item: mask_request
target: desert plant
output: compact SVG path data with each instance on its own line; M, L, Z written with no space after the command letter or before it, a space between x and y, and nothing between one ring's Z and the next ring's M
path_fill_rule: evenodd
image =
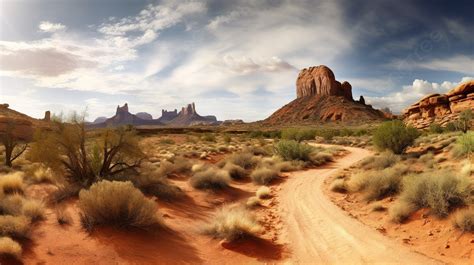
M311 129L305 129L290 128L286 129L281 130L281 138L287 140L293 140L299 142L303 141L304 140L314 140L316 135L316 131Z
M161 218L157 214L156 204L151 200L146 198L131 182L124 182L103 180L94 184L87 190L82 190L79 194L79 198L78 205L81 211L81 222L85 228L90 229L97 225L113 225L119 227L149 228L158 225L162 223Z
M139 166L144 156L138 144L138 140L133 131L121 128L115 130L109 129L102 130L96 137L88 137L85 129L84 122L75 117L68 123L64 123L56 122L53 130L49 131L38 131L35 136L35 141L30 151L30 159L35 162L41 162L55 171L66 171L66 178L72 183L78 183L84 187L88 187L93 183L100 180L115 176L121 173L135 169Z
M223 170L226 170L229 174L232 179L242 179L246 177L247 175L247 173L245 169L240 166L227 162L223 168Z
M254 216L246 209L242 207L236 206L224 206L217 210L216 213L208 226L204 230L205 233L213 236L217 238L221 238L230 241L246 236L255 236L262 231L262 227L259 224Z
M280 140L275 146L275 152L285 160L288 161L295 160L310 161L310 156L313 151L312 147L306 144L298 143L297 141L291 140Z
M266 199L271 197L271 191L269 187L265 186L261 186L256 192L256 196L260 199Z
M224 134L223 139L224 142L228 144L232 141L232 139L230 135L228 134Z
M214 134L208 133L204 133L206 134L203 134L201 138L203 141L210 142L216 142L216 138Z
M256 163L255 164L254 156L252 153L246 152L240 152L232 155L226 160L245 169L250 169L254 167L255 167Z
M42 201L32 200L23 200L22 211L22 215L26 216L27 217L33 222L44 219L44 204Z
M256 169L251 173L250 177L254 183L258 184L259 185L268 185L272 181L275 179L279 178L279 172L277 169L273 168L262 167Z
M390 150L396 154L400 154L404 152L407 147L413 144L415 139L420 135L419 131L412 127L406 126L403 122L398 120L385 122L378 127L373 136L373 142L375 146L381 150Z
M22 248L20 244L8 237L0 237L0 256L12 257L18 259L18 261L21 257L22 252Z
M12 167L14 161L24 153L28 147L27 143L23 144L21 143L31 140L31 122L24 120L16 120L6 117L6 121L3 121L5 125L4 128L0 128L0 143L4 145L5 150L4 163L7 167ZM19 128L18 123L22 128ZM20 125L26 125L25 127Z
M410 203L404 202L398 202L393 205L393 206L389 208L389 215L391 220L396 223L402 223L407 220L410 216L417 208L416 206Z
M371 156L366 158L360 162L360 165L365 169L370 169L381 170L390 167L394 165L398 162L400 161L400 156L398 156L394 154L390 151L387 151L383 152L377 156Z
M18 172L14 172L1 176L0 177L0 189L5 193L23 193L24 184L23 183L23 179L24 173L20 171L16 171Z
M432 133L438 134L443 132L443 128L438 124L436 123L432 123L429 127L429 132Z
M140 174L136 175L129 180L146 195L155 196L163 200L170 201L180 198L184 196L184 192L178 187L170 183L168 179L158 170L149 166L141 166Z
M428 207L436 215L440 217L445 217L454 208L465 205L471 189L469 178L464 176L453 176L450 172L444 171L439 171L435 177L430 173L406 177L403 182L403 189L400 195L400 200L420 208Z
M454 155L457 157L467 155L469 158L474 151L474 132L470 131L466 133L459 136L458 137L456 141L455 147L453 150Z
M196 172L190 179L190 182L193 187L199 189L214 189L212 190L222 189L228 187L231 179L227 171L211 167L201 171Z
M160 163L160 167L159 169L160 173L164 176L169 176L170 174L179 173L184 174L182 173L187 173L191 170L192 166L192 163L187 159L182 157L178 157L176 158L175 158L173 163L167 161L163 161Z
M347 189L346 184L344 179L336 179L331 183L330 188L330 190L334 192L342 193L346 193L347 191Z
M175 141L171 139L167 138L163 138L159 140L159 143L163 145L170 145L175 144Z
M30 232L30 222L28 218L24 216L18 216L4 215L0 217L0 236L7 236L15 238L29 238Z
M474 207L470 209L462 210L457 213L454 218L453 221L454 226L464 232L474 232Z
M328 162L333 161L333 155L327 152L323 151L324 152L312 152L310 155L310 161L312 165L318 166L324 164Z
M474 114L472 110L470 109L469 109L462 112L461 113L459 119L457 123L457 127L460 128L458 129L465 133L470 129L471 125L471 121L474 117Z
M388 209L379 202L374 202L376 203L373 203L371 207L371 211L382 212L387 210Z
M257 196L253 196L249 198L248 199L246 203L246 206L250 208L254 208L258 206L261 206L261 202L260 198L256 197Z
M67 210L65 207L58 206L55 210L56 219L58 223L58 224L63 225L71 224L73 221L71 214Z

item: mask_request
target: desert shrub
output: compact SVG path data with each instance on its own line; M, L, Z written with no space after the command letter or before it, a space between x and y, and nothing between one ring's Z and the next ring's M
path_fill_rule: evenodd
M377 156L371 156L362 160L359 164L365 169L370 169L381 170L390 167L394 165L398 162L400 161L400 157L396 155L389 151L386 151Z
M455 216L453 220L453 225L457 228L464 232L474 232L474 207L470 209L462 210L458 212Z
M424 164L429 168L431 168L433 167L435 162L434 159L434 154L431 152L429 152L425 154L421 156L420 155L419 161Z
M287 140L293 140L299 142L303 141L304 140L314 140L316 135L316 130L308 129L307 129L287 128L289 129L283 129L281 132L281 138Z
M82 188L80 185L72 183L73 184L62 185L58 186L58 189L50 194L48 199L50 203L56 204L64 201L70 198L76 197L80 194L79 193Z
M171 139L167 138L163 138L159 140L159 143L163 145L170 145L175 144L175 141Z
M19 171L15 172L9 173L8 174L0 176L0 189L5 193L23 193L23 185L24 187L23 181L24 173Z
M250 153L254 155L261 156L267 156L268 154L267 150L264 149L264 148L257 146L252 146L244 149L244 152L246 152Z
M27 217L23 216L18 216L4 215L0 217L0 236L6 236L14 238L29 238L30 232L30 221Z
M275 166L276 169L281 172L289 172L301 169L302 165L297 163L298 162L294 163L291 161L283 161L276 163Z
M248 137L251 138L281 138L281 131L264 131L256 130L248 133Z
M226 170L229 174L232 179L242 179L246 177L247 175L247 173L245 169L240 166L230 163L226 163L224 167L223 166L223 170Z
M470 156L474 151L474 131L470 131L466 133L461 135L457 138L455 146L453 150L453 153L455 157L467 156L470 157Z
M16 122L12 119L7 116L3 116L2 119L3 128L0 131L0 143L3 147L2 150L4 154L2 157L4 161L4 166L11 168L14 160L18 159L26 150L28 146L27 142L31 140L31 131L27 129L22 129L22 133L18 135L18 128L16 128Z
M3 215L15 215L13 216L21 215L22 208L23 202L23 197L18 194L4 196L2 192L1 194L2 196L0 200L0 214Z
M216 213L208 226L204 230L205 233L211 235L215 237L224 239L228 241L232 241L242 237L249 236L255 236L262 231L262 227L259 224L255 217L248 210L243 207L235 206L224 206L216 211Z
M256 192L256 194L257 198L262 199L270 198L271 196L271 191L269 187L265 186L261 186Z
M253 196L249 198L248 199L246 203L246 206L250 208L254 208L258 206L261 206L261 202L260 198L256 197L257 196Z
M65 207L59 206L58 206L55 210L56 219L58 223L58 224L62 225L71 224L73 221L71 214L67 210Z
M398 202L393 205L393 206L389 208L389 216L392 221L396 223L402 223L407 220L410 216L417 208L416 206L410 203L404 202Z
M190 182L193 187L199 189L213 189L211 190L222 189L228 187L231 179L227 171L211 167L201 171L196 172L190 179Z
M168 179L159 172L160 171L153 168L149 166L147 167L143 167L139 175L137 175L130 179L131 182L146 195L155 196L162 200L171 201L180 198L184 196L184 192L178 187L170 183Z
M297 141L291 140L280 140L275 146L275 152L285 160L288 161L295 160L310 161L311 156L310 156L313 151L312 147L306 144L298 143Z
M35 183L55 183L56 181L55 177L51 169L43 166L40 166L34 171L32 176Z
M270 183L275 179L279 178L279 172L278 170L273 168L262 167L256 169L251 173L250 177L254 183L258 184L259 185L266 185Z
M348 191L346 185L345 180L343 179L335 179L331 184L330 186L330 190L334 192L342 193L346 193Z
M8 237L0 237L0 256L12 257L18 259L18 261L21 257L22 252L22 248L20 244Z
M230 156L227 160L233 164L237 165L245 169L250 169L256 166L255 165L254 155L252 153L246 152L239 152L241 153L236 153Z
M461 113L457 122L457 125L458 129L465 133L470 129L471 125L471 121L474 117L474 114L471 108L462 112Z
M449 132L453 132L457 130L456 124L453 122L448 122L445 127L444 130L444 131Z
M440 217L446 217L451 209L464 205L465 205L470 192L470 179L464 176L454 176L446 171L440 171L433 175L435 173L428 173L419 175L415 175L405 178L403 184L403 189L399 199L410 204L412 204L419 208L430 208L433 213Z
M415 140L420 134L418 130L410 126L406 126L403 122L398 120L391 121L385 122L376 129L373 136L373 142L375 146L381 150L390 150L396 154L400 154L404 152L407 147L413 144Z
M317 134L322 137L327 141L331 141L335 136L340 136L340 131L336 129L326 129L319 131Z
M44 215L45 207L43 202L42 201L32 200L23 200L22 210L22 214L27 217L33 222L44 219Z
M94 184L87 190L82 190L79 194L79 198L78 205L81 211L81 222L85 228L90 229L97 225L113 225L119 227L125 227L148 228L162 223L161 219L158 217L155 203L152 200L148 199L130 182L108 181L105 180Z
M324 152L312 152L310 156L310 161L312 164L317 166L320 165L324 164L328 162L333 161L333 155L327 152L323 151Z
M232 139L230 135L228 134L224 134L223 137L223 141L228 144L232 141Z
M53 122L51 130L40 130L35 135L35 140L29 152L29 157L32 162L39 162L59 173L65 172L64 176L70 183L74 183L83 187L88 187L93 183L103 179L113 178L125 172L134 170L139 166L144 156L139 146L137 137L135 132L126 128L110 129L105 129L94 134L86 133L84 122L79 120L77 117L73 117L69 123Z
M396 194L400 191L402 183L402 176L407 173L408 169L407 166L399 165L394 167L385 169L380 171L373 171L363 172L356 174L352 176L348 184L351 191L360 191L364 193L364 198L370 201L373 200L379 200L385 197Z
M210 142L216 142L216 136L214 134L208 133L204 133L206 134L203 134L201 138L203 141Z
M187 159L182 157L179 157L175 158L173 163L166 161L162 161L160 164L159 172L164 176L169 176L170 174L174 174L178 173L182 174L190 172L192 168L192 163Z
M431 133L440 134L438 133L443 133L443 129L440 125L436 123L432 123L429 127L429 132Z

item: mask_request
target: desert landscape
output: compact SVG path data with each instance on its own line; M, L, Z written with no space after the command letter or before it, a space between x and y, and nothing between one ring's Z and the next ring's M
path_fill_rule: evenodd
M0 264L462 264L474 264L474 86L472 54L462 55L466 48L472 50L471 21L461 19L471 3L447 10L443 4L434 4L432 12L445 16L446 35L444 26L436 24L429 38L430 48L423 44L421 50L406 50L400 35L384 41L382 51L371 46L366 58L348 56L346 68L327 55L333 48L359 54L367 51L350 38L352 49L334 42L321 25L339 34L340 26L311 16L311 25L296 19L314 11L321 11L321 16L342 23L355 17L340 10L351 11L349 3L323 0L268 3L197 1L149 1L146 5L121 1L113 8L100 1L92 1L95 11L79 3L46 1L44 7L33 1L2 1L2 15L24 17L36 6L41 21L36 32L21 41L14 40L23 28L2 22L0 48ZM360 5L353 28L366 37L364 43L414 25L426 25L408 16L405 24L387 14L393 24L375 25L369 10L383 10L386 6L370 1ZM266 41L265 37L277 40L267 47L270 60L232 57L251 40ZM390 50L394 59L405 58L403 69L381 62L369 71L363 66ZM417 4L399 10L400 4L388 0L385 4L401 14L426 15ZM60 23L47 10L72 10L68 26ZM449 49L457 63L426 63ZM87 30L98 27L94 38L75 28L75 19L89 23ZM315 45L305 44L293 55L298 31ZM452 30L468 41L443 46L443 37L460 38ZM438 82L416 79L408 86L406 78L426 76ZM451 11L458 11L459 20L452 20ZM36 34L48 34L38 40L29 40ZM162 48L169 43L180 52ZM269 32L260 39L251 34ZM266 53L252 46L247 51ZM287 34L294 39L287 48ZM350 65L356 58L361 67ZM145 78L136 73L145 69ZM381 82L392 89L379 88ZM94 43L80 42L80 37ZM325 36L312 35L313 30Z

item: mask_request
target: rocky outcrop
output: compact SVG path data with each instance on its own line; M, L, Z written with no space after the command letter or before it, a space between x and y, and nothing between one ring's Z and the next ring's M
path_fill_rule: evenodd
M0 104L0 137L7 134L13 136L16 140L25 141L29 141L33 136L34 131L38 128L47 128L50 126L50 122L49 122L44 119L36 119L22 113L16 111L9 108L9 104Z
M335 76L331 69L323 65L319 65L321 66L306 68L301 70L296 81L297 98L302 98L302 97L319 95L324 96L340 96L344 97L349 100L353 100L352 97L352 86L346 80L342 84L335 79Z
M103 117L98 117L91 123L96 124L97 124L105 122L107 119L107 117L105 117L101 116Z
M153 120L153 119L152 115L146 112L141 112L134 114L139 118L145 120Z
M321 65L321 66L306 68L299 73L296 83L296 90L297 98L274 113L268 118L263 121L264 124L274 125L281 124L289 124L308 123L334 121L341 121L349 123L359 123L374 120L380 120L384 119L384 115L381 111L373 109L370 105L366 105L363 97L357 102L353 100L352 87L349 82L345 81L342 84L335 79L335 75L328 67Z
M183 107L176 117L168 122L167 123L168 125L181 126L205 125L213 125L218 124L217 118L214 116L201 116L196 112L195 103L191 103L193 104L189 104L185 107Z
M450 122L454 121L458 118L460 113L466 110L474 110L474 81L468 81L458 86L445 94L431 94L424 97L403 111L403 118L406 123L420 129L429 127L433 123L443 126Z
M106 121L95 123L97 122L87 124L87 128L99 128L114 127L128 125L138 126L143 125L162 125L162 123L157 120L149 119L143 119L136 115L130 113L127 102L122 106L117 106L116 110L116 114L112 117L105 120Z
M167 123L174 119L178 116L178 112L177 109L173 110L174 111L169 111L162 109L162 115L159 119L159 121L166 124Z

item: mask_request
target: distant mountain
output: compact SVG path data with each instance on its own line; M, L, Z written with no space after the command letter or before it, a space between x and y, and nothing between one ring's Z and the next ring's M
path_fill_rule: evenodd
M138 115L131 114L129 111L127 102L121 107L117 105L116 113L113 117L109 118L102 122L98 123L88 124L87 127L90 128L96 128L115 127L125 125L132 125L136 126L143 125L164 125L157 120L140 118ZM144 117L145 115L141 114L140 116Z
M191 103L193 104L188 104L187 107L183 107L176 117L166 123L169 125L181 126L204 125L213 125L218 124L217 118L214 116L210 115L206 116L202 116L200 115L196 112L195 103Z
M145 120L153 120L153 119L152 115L146 112L141 112L134 114L139 118Z
M86 124L88 128L98 128L113 127L125 125L132 125L136 126L145 125L156 125L179 126L206 125L214 125L219 124L215 116L200 116L196 111L194 103L186 105L188 107L183 107L179 114L176 109L173 111L162 110L162 116L158 119L153 119L152 115L145 112L143 112L132 114L129 111L127 102L123 107L117 106L116 113L112 118L98 117L93 123Z

